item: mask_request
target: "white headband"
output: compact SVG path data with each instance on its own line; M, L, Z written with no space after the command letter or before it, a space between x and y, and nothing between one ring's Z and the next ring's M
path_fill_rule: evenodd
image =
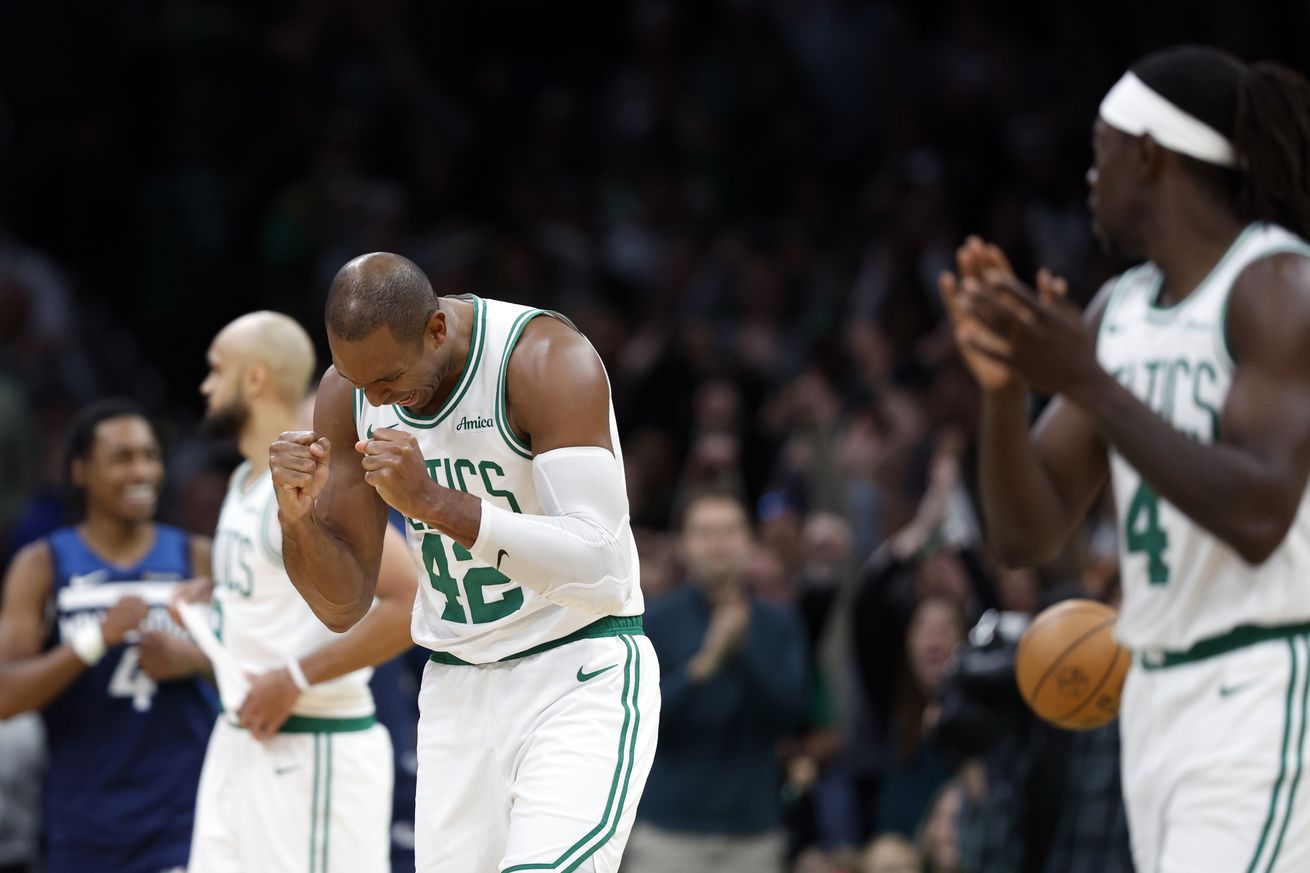
M1102 101L1099 111L1100 118L1117 129L1135 136L1148 135L1163 147L1211 164L1227 167L1237 167L1236 151L1232 143L1212 127L1183 111L1144 83L1133 72L1127 72L1111 89Z

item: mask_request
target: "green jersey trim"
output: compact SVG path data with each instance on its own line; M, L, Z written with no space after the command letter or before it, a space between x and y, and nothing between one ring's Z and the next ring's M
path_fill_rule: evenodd
M241 485L251 468L251 462L248 460L243 460L232 473L229 480L228 495L238 499L243 495Z
M532 455L530 447L517 437L508 421L507 410L507 372L510 356L527 324L535 317L546 314L545 310L533 309L520 314L511 327L504 351L497 383L495 409L494 415L498 431L509 448L517 454L531 461Z
M1260 226L1257 222L1246 226L1233 241L1220 259L1210 270L1202 281L1196 285L1188 295L1181 300L1171 305L1163 305L1157 302L1163 286L1163 274L1159 272L1156 286L1148 296L1147 317L1158 323L1168 322L1179 313L1186 310L1191 302L1196 299L1211 281L1239 251L1243 245Z
M284 560L279 548L272 543L270 536L272 526L278 524L275 517L277 512L277 503L275 494L270 490L264 508L261 513L259 525L259 542L265 553L266 557L278 567L284 567Z
M497 663L512 661L533 655L580 640L626 635L644 635L642 615L636 616L611 616L603 618L561 638L538 645L500 659ZM429 657L431 661L440 664L458 666L475 666L471 663L446 652L432 652Z
M1226 293L1220 309L1218 333L1219 340L1218 345L1221 359L1227 363L1230 373L1235 366L1227 330L1228 313L1232 292L1232 284ZM1252 260L1245 266L1249 267L1267 258L1282 254L1298 254L1310 258L1310 245L1299 243L1290 243L1276 246L1260 253L1257 257Z
M476 295L469 295L475 308L474 322L471 332L470 345L459 382L437 412L431 416L420 416L400 406L393 405L393 409L400 420L407 424L418 428L429 429L435 427L448 417L458 405L471 386L482 359L486 328L486 306L484 301Z
M348 718L314 717L293 715L279 728L279 733L321 733L326 734L356 732L366 730L377 724L376 715Z
M532 460L532 449L516 435L509 423L507 411L507 370L511 355L523 331L529 322L538 316L547 315L557 319L576 331L581 332L573 321L561 313L552 310L532 309L520 314L511 327L504 351L496 388L495 417L497 428L508 447L517 454L526 459Z
M308 733L323 734L356 732L366 730L377 724L376 716L371 714L366 716L339 718L291 715L279 729L279 733L295 734ZM234 721L231 726L241 728Z
M1146 265L1140 265L1125 271L1115 278L1099 323L1097 327L1097 346L1099 350L1103 336L1117 328L1112 325L1112 318L1119 302L1135 280L1138 272L1144 269Z

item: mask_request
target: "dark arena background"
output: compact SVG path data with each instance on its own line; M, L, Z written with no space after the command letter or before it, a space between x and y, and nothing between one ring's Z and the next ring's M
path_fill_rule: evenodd
M315 339L319 370L330 363L322 314L330 280L343 263L364 252L396 251L418 263L441 295L468 292L564 312L600 353L610 378L648 607L690 584L681 508L704 488L739 495L753 527L740 578L747 592L795 616L808 680L786 700L742 698L745 723L767 725L766 753L754 757L706 713L665 704L661 749L690 741L666 733L709 718L698 741L722 751L722 772L679 770L647 804L714 794L718 816L701 837L778 839L790 873L1108 873L1131 870L1120 789L1117 725L1073 734L1043 725L1025 709L1012 682L1013 628L1047 604L1070 594L1117 602L1115 519L1106 499L1058 561L1036 570L1002 570L983 546L976 483L977 386L957 354L935 283L968 233L999 243L1027 280L1043 265L1066 277L1080 306L1122 266L1104 259L1089 228L1086 175L1099 100L1129 65L1152 49L1196 42L1310 71L1310 6L1289 0L1002 2L998 0L648 0L601 2L338 0L256 2L0 2L0 564L65 522L63 450L70 421L90 401L127 395L153 417L167 466L159 519L211 535L236 459L233 445L198 434L208 344L238 314L269 308L295 317ZM45 753L36 716L0 720L0 871L45 871L44 835L61 810L41 805ZM413 870L415 697L426 654L418 650L377 670L373 690L397 751L393 870ZM767 796L733 791L735 773L769 773ZM729 862L684 873L749 870Z

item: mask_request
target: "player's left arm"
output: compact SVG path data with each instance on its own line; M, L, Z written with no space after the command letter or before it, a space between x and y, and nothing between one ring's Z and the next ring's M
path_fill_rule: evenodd
M990 289L1008 295L1010 304L1027 313L1021 319L998 318L994 326L1010 340L1015 352L1010 361L1037 385L1062 394L1089 416L1100 433L1137 470L1154 491L1254 565L1264 561L1280 546L1298 511L1310 473L1310 258L1295 254L1277 254L1247 266L1231 289L1227 313L1227 338L1236 365L1214 443L1203 443L1176 429L1125 388L1096 362L1094 337L1081 331L1062 303L1046 304L1021 288Z
M603 616L613 614L627 604L638 582L636 550L630 527L626 483L610 439L609 384L599 356L584 336L558 319L541 315L528 323L507 365L507 407L510 427L532 446L534 484L545 515L522 515L481 499L437 485L423 472L421 455L412 436L385 428L374 432L372 440L360 442L370 483L397 509L440 530L512 580L558 604Z
M411 635L411 620L417 589L419 570L414 561L404 537L389 525L385 533L374 605L364 618L347 632L331 642L302 658L300 662L304 675L310 684L327 681L366 667L379 665L404 652L414 645Z
M631 529L625 477L611 440L609 381L599 356L585 336L558 319L543 316L530 321L507 366L507 402L509 423L533 449L533 482L545 515L521 515L484 501L477 538L469 550L488 564L500 563L503 573L551 601L600 615L612 615L627 604L639 582L637 554Z
M298 659L297 663L307 686L331 680L363 668L379 665L412 647L410 622L418 581L418 571L403 536L388 525L385 531L373 606L351 629L330 642ZM260 741L272 738L291 715L295 704L302 692L288 665L251 677L250 688L237 713L238 723Z
M198 675L210 675L212 671L210 663L198 646L192 641L161 630L146 630L141 632L141 638L138 644L139 668L155 682L179 680ZM191 592L212 590L211 571L212 541L209 537L193 534L187 539L192 579L181 585ZM170 614L175 606L170 603Z

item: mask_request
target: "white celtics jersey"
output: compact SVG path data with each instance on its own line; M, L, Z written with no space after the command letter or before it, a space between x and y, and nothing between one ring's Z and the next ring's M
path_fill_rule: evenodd
M1284 542L1264 564L1252 567L1228 546L1158 495L1116 451L1110 451L1111 479L1120 527L1119 550L1124 602L1116 634L1132 649L1179 651L1243 625L1274 626L1310 620L1310 600L1305 587L1310 574L1310 507L1305 498ZM1286 251L1310 254L1310 245L1281 227L1255 223L1244 230L1209 275L1187 298L1169 308L1155 304L1163 280L1159 270L1148 262L1119 276L1104 313L1098 339L1098 358L1107 371L1177 429L1204 443L1216 442L1234 368L1225 333L1225 312L1231 286L1244 269L1256 260Z
M553 313L469 295L463 298L474 305L469 353L457 385L436 413L426 417L399 406L372 407L361 390L355 389L355 418L359 437L366 440L373 430L389 426L415 436L432 479L442 486L463 491L517 513L544 515L534 484L531 449L516 436L506 420L505 378L509 356L530 319ZM412 628L415 643L471 663L490 663L560 639L602 617L555 604L515 582L422 522L408 518L408 540L422 569ZM639 587L634 585L631 599L616 615L641 615L644 608ZM622 456L611 403L609 436L621 468Z
M248 461L235 470L221 512L213 548L214 605L218 613L217 637L240 663L260 671L284 667L290 657L300 658L340 637L321 624L287 576L281 555L281 532L271 474L266 470L247 487ZM369 667L313 686L301 694L292 710L294 715L323 718L351 718L372 715L375 707L368 684L373 671ZM223 671L217 673L225 708L235 704L232 689L223 688Z

